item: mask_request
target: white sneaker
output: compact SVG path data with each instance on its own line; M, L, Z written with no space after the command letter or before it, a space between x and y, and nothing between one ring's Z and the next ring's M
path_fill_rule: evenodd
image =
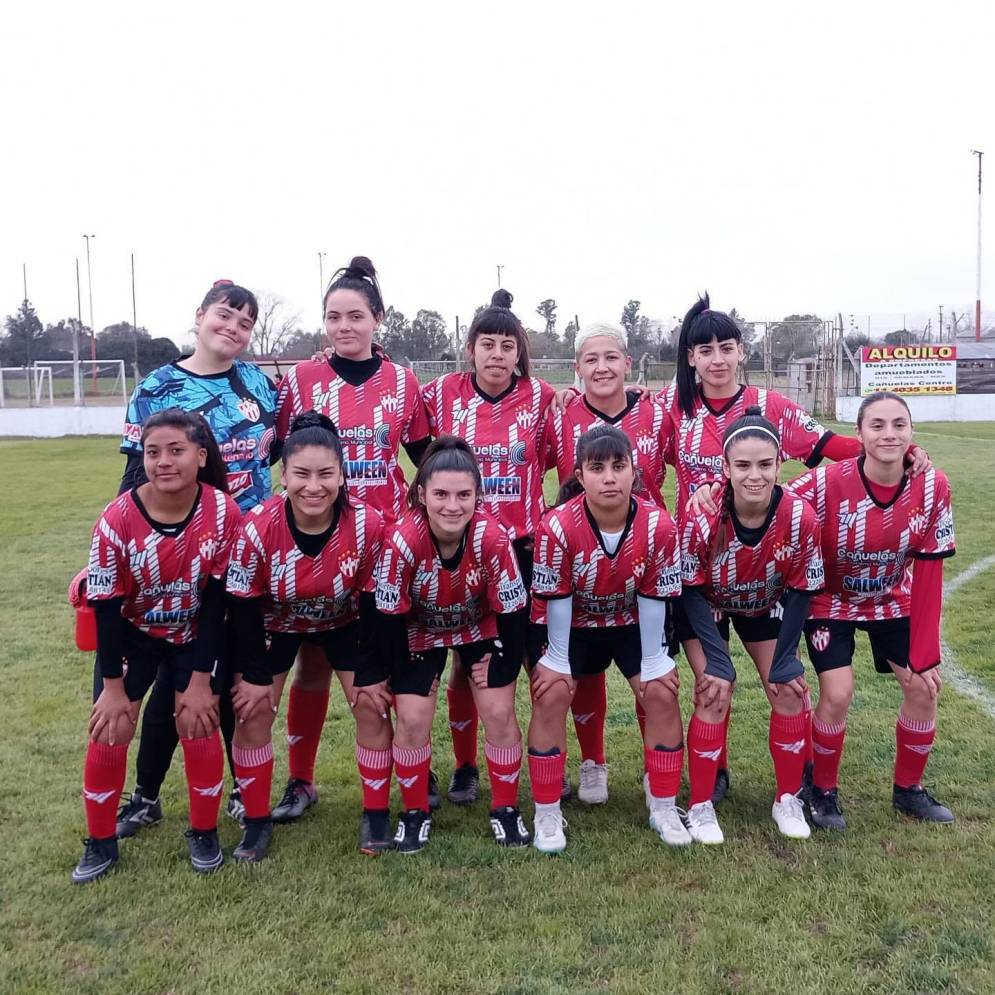
M692 806L688 813L688 826L691 837L698 842L710 845L716 845L724 842L724 835L718 823L713 803L709 800Z
M773 803L772 815L780 831L784 836L797 839L808 839L812 832L805 818L802 802L795 794L785 793Z
M692 838L682 818L683 811L677 807L673 799L652 798L649 819L649 824L660 836L663 841L671 846L684 846L692 843Z
M584 760L580 766L578 796L579 800L589 805L605 804L608 799L608 775L607 764L598 764L591 760Z
M559 804L536 805L535 828L533 839L533 846L542 853L560 853L566 848L566 838L564 830L568 824L563 817Z

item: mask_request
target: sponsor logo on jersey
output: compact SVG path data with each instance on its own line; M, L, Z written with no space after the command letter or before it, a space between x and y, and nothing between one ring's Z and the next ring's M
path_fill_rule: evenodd
M388 478L388 471L386 461L377 459L375 460L346 460L346 477L350 480L372 485L376 485L386 483Z
M682 557L682 576L685 581L690 582L695 579L700 569L700 561L697 555L689 552L685 552Z
M187 609L174 609L170 610L154 609L145 612L143 618L145 623L151 625L178 625L194 618L197 613L197 607Z
M812 645L820 652L825 652L829 645L831 640L831 635L829 629L824 627L820 627L813 632L809 638Z
M559 575L555 570L545 564L535 563L533 571L533 590L538 593L551 593L555 591L559 584Z
M400 586L396 584L391 584L381 581L377 584L376 593L376 605L379 610L388 612L396 610L400 603L401 597Z
M356 574L359 564L359 559L358 552L354 550L344 550L339 557L339 569L344 576L351 578Z
M232 562L229 565L226 580L226 588L228 592L235 594L248 594L251 588L252 572L242 565Z
M522 483L521 478L514 476L491 476L483 478L483 498L495 501L501 501L516 500L520 498L522 493Z
M206 534L199 538L199 551L202 558L206 560L213 559L218 549L219 545L217 538L212 534Z
M681 463L693 469L704 469L711 470L717 473L721 473L723 462L723 456L705 456L695 452L687 450L682 450L679 454L679 458Z
M436 580L436 571L433 569L427 569L421 568L416 571L415 578L415 585L419 587L423 587L431 585Z
M524 466L527 462L527 442L519 441L507 446L501 443L495 443L472 446L473 451L479 461L498 460L508 460L512 466Z
M258 441L253 437L236 437L219 444L219 450L225 463L231 463L254 459Z
M859 517L859 512L851 512L841 509L838 512L838 521L840 526L845 529L850 529L855 528Z
M238 471L226 473L229 494L234 498L241 494L252 486L252 475L250 471Z
M260 414L260 409L258 404L254 399L248 398L243 398L238 402L237 407L246 419L254 422L259 420Z
M809 415L801 421L801 427L804 432L809 433L814 433L820 431L822 427L815 418Z
M468 419L469 409L463 408L458 408L452 412L452 421L454 426L460 425Z
M505 607L512 606L524 606L527 597L523 582L519 579L501 581L498 585L497 593L499 602Z
M148 557L148 550L132 550L129 555L129 566L132 572L140 571L145 568Z
M842 580L843 591L859 594L881 594L889 591L902 580L902 570L895 573L871 578L845 576Z
M395 394L385 393L380 396L380 403L382 408L386 411L392 413L396 411L398 406L398 399Z
M142 428L141 424L125 423L123 436L128 443L141 444Z
M811 589L817 589L823 586L825 582L824 567L824 563L821 556L810 561L806 570L806 581Z
M937 543L942 544L948 543L953 538L954 532L954 526L952 514L949 510L944 510L940 516L936 526L935 537Z
M115 585L116 571L112 568L90 566L87 573L87 595L93 597L100 597L110 595L113 591Z
M680 593L682 584L681 569L679 566L675 565L660 570L657 577L656 586L656 593L658 597L671 597Z

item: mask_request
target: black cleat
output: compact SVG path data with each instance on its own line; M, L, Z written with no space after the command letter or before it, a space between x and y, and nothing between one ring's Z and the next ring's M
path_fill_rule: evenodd
M810 820L815 827L840 831L845 829L846 825L839 802L837 788L824 789L811 785L808 804Z
M904 788L894 785L893 790L893 806L896 811L919 820L944 824L949 824L955 821L953 813L946 806L939 802L923 788L919 786Z
M129 800L121 805L117 813L116 834L117 839L131 838L137 834L141 829L155 825L162 821L163 815L159 799L149 800L143 797L140 786L136 786L135 790L130 796Z
M567 774L564 772L563 778L561 786L560 799L561 803L570 800L573 796L573 787Z
M220 845L216 828L209 831L199 831L191 828L184 833L187 842L191 863L195 871L202 874L210 873L221 867L224 861L224 857Z
M804 805L809 805L813 783L814 765L812 761L806 761L803 770L801 789L798 794Z
M389 810L364 810L362 816L359 843L359 849L361 853L369 855L378 855L394 848L395 844L391 831Z
M273 823L287 823L292 822L299 818L306 810L317 802L318 798L317 790L313 784L295 778L289 780L279 803L272 810L271 816Z
M509 806L490 811L490 824L495 839L498 844L508 847L525 847L531 843L532 838L524 823L518 808Z
M711 800L713 805L720 803L726 796L729 790L731 781L729 768L718 768L714 787Z
M118 843L116 837L105 839L84 838L84 854L72 873L72 880L74 884L82 884L91 882L103 876L119 859Z
M394 842L396 849L403 853L413 853L421 851L428 843L431 826L431 814L419 809L413 809L402 812L399 816Z
M235 861L241 863L257 863L266 858L273 834L273 823L270 817L259 819L245 819L243 836L239 844L234 850L232 855Z
M440 808L442 804L442 798L437 777L434 771L430 769L429 775L428 794L428 799L430 810L434 811Z
M452 772L447 794L449 801L457 805L468 805L476 801L478 795L479 779L479 768L470 764L464 764Z
M227 814L231 818L240 826L244 828L246 819L245 812L245 807L241 798L240 789L236 786L232 790L229 796L226 808Z

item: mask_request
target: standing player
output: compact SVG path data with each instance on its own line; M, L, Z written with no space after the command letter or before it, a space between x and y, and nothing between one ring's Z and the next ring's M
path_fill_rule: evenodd
M409 491L410 509L385 540L376 591L377 608L392 619L381 622L382 663L355 677L361 693L389 677L397 718L393 756L404 805L394 842L401 852L417 852L427 844L431 825L428 798L432 723L437 699L431 688L442 672L450 649L457 649L471 676L475 703L485 727L485 751L491 787L490 824L498 844L521 847L531 842L516 803L522 757L521 732L515 712L515 684L523 657L526 594L507 532L478 504L482 494L481 474L472 451L464 440L443 435L429 445Z
M546 421L544 440L547 468L555 467L561 484L574 479L577 441L584 432L598 424L614 425L635 441L632 451L632 461L643 496L665 508L661 490L665 474L665 456L671 447L670 430L663 411L649 396L640 391L626 390L625 379L631 368L631 358L627 353L627 335L621 327L605 323L596 323L583 328L577 333L575 366L583 388L583 393L569 401L562 410L551 410ZM572 706L576 732L582 756L578 797L587 804L604 804L608 797L608 774L604 748L604 734L607 705L605 674L601 672L579 679ZM642 724L641 703L637 697L637 713Z
M91 711L83 793L89 834L82 858L71 876L75 883L86 883L104 875L119 858L114 816L126 776L127 753L143 698L162 668L174 687L175 722L183 750L189 793L191 828L186 834L193 869L204 874L221 866L223 858L216 832L223 784L223 752L218 729L218 696L223 684L224 575L239 516L238 507L225 492L224 465L209 428L201 417L173 408L150 416L140 438L147 482L120 496L105 509L94 530L87 579L87 595L97 614L98 658L102 689Z
M286 440L293 417L312 409L329 417L336 426L345 453L345 474L353 494L378 511L391 523L402 512L407 487L398 458L402 445L414 464L418 463L429 442L429 428L417 379L412 371L389 361L372 339L386 312L373 263L360 255L335 274L324 296L325 329L334 354L326 363L303 362L289 370L281 385L275 429L279 441ZM317 800L314 771L320 738L328 708L331 673L323 653L305 643L290 691L287 719L290 775L282 800L272 811L275 822L293 821Z
M446 374L425 386L423 393L432 435L452 434L465 439L481 466L483 503L509 533L527 592L531 585L534 532L545 509L543 491L544 467L541 440L546 413L554 399L554 389L544 381L531 375L527 332L511 309L512 294L500 289L492 297L491 306L478 312L469 328L466 349L472 372ZM457 663L451 668L447 693L449 720L456 763L447 794L455 804L470 804L476 799L479 776L477 761L477 714L468 672ZM530 624L529 665L533 665L540 651L536 627Z
M375 605L372 593L384 522L378 511L347 495L342 445L330 420L314 411L295 417L282 452L281 481L285 492L256 507L243 521L232 552L227 581L230 614L236 638L234 700L238 720L233 755L246 809L245 834L234 854L235 860L257 862L266 856L272 833L270 802L273 762L271 729L287 674L303 642L317 646L337 675L347 699L353 703L357 725L356 754L364 795L359 849L371 855L390 848L389 795L392 764L388 693L385 689L355 697L352 678L362 655L373 651Z
M224 462L229 493L244 513L271 494L270 454L276 403L275 386L257 366L240 358L248 346L259 308L252 292L227 280L218 280L206 294L195 314L196 342L193 353L154 370L138 383L129 402L121 451L128 456L120 493L144 482L141 434L149 416L172 406L202 415L212 430ZM118 814L116 828L119 839L134 836L142 828L162 820L159 792L178 742L173 714L173 685L166 671L155 684L144 709L137 761L136 788ZM235 718L228 695L221 696L221 727L229 752ZM244 809L236 786L228 801L228 813L239 820ZM229 753L229 763L234 776L234 766ZM95 676L95 695L100 691Z
M820 693L812 724L814 768L810 800L810 815L816 826L841 830L846 827L838 799L837 782L853 688L852 662L857 628L867 632L877 672L896 676L904 694L897 721L893 803L896 810L925 821L952 823L954 815L921 787L921 779L934 741L937 699L940 688L940 623L942 596L942 559L954 554L954 530L949 482L944 474L932 467L911 478L904 469L914 429L907 404L897 393L877 392L863 399L857 414L857 434L865 451L861 457L814 470L793 481L787 488L813 505L820 522L826 570L825 591L813 598L805 633L810 658L819 678Z
M773 425L754 406L727 428L723 442L723 469L728 482L719 499L720 510L713 516L703 512L686 517L682 546L684 612L704 651L706 667L696 686L695 709L687 734L690 798L688 824L692 837L703 843L723 842L712 800L726 716L736 676L728 650L730 621L758 670L771 705L768 742L775 770L776 789L772 815L780 831L788 837L807 838L810 832L799 797L809 735L808 694L797 652L812 593L821 589L824 580L819 528L814 510L804 501L784 491L776 482L781 464L781 440Z
M632 495L635 473L630 439L614 426L598 425L582 435L575 445L576 476L582 492L548 513L537 532L533 587L533 620L547 623L548 649L532 673L533 707L529 733L529 769L536 808L535 847L543 852L561 852L566 846L560 803L560 787L566 760L565 718L579 676L604 672L614 659L645 711L644 760L650 783L650 824L668 845L684 845L692 841L676 806L684 753L676 667L662 647L667 600L680 596L679 545L673 521L663 507Z

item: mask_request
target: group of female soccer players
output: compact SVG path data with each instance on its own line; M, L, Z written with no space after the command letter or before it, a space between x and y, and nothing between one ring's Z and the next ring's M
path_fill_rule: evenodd
M390 361L373 339L386 310L373 266L361 256L335 275L324 297L330 355L299 364L285 375L278 394L257 368L241 359L257 315L253 294L225 280L213 286L198 309L196 351L144 378L131 400L123 447L129 458L121 491L95 525L86 582L74 590L96 610L98 648L83 792L89 835L73 881L94 881L118 860L118 840L162 820L158 793L178 740L182 747L190 798L189 853L194 870L208 873L224 863L216 829L224 792L224 740L234 781L227 808L245 830L233 858L250 863L266 857L275 823L296 820L316 801L315 763L334 670L356 722L355 756L363 797L359 844L362 853L424 849L440 797L432 770L431 733L439 681L451 656L448 705L456 761L448 798L469 805L478 794L477 724L483 720L492 832L497 843L559 853L566 845L561 803L573 790L566 772L566 715L572 708L581 754L579 799L592 805L608 801L605 672L614 660L632 688L644 747L644 782L650 825L668 845L723 842L714 807L730 786L726 741L735 675L728 646L730 622L756 665L771 706L769 741L776 783L772 816L783 835L804 839L814 826L844 828L836 786L851 696L855 628L867 630L878 671L895 673L904 694L897 724L893 805L919 819L949 823L954 816L920 786L936 727L942 558L954 552L949 484L911 441L912 421L901 397L876 393L861 404L856 440L835 436L783 395L736 382L744 354L738 325L701 299L682 324L677 381L658 396L625 387L631 364L622 328L590 325L575 338L581 392L558 392L530 372L527 335L503 290L475 317L467 336L468 373L449 373L422 388L411 371ZM525 743L536 815L530 831L517 804L524 743L514 693L524 663L532 702ZM291 670L287 712L289 782L272 806L273 724ZM693 712L685 734L675 659L680 643L694 674ZM141 702L151 688L142 727L135 792L119 807ZM820 686L814 714L797 648L803 633ZM813 465L833 459L783 487L777 480L785 457ZM677 472L678 500L671 517L661 492L667 462ZM553 468L562 487L555 507L544 505L543 478ZM677 805L686 752L690 794L687 812ZM392 778L403 800L395 827L389 817ZM402 445L417 470L408 485L398 459ZM270 463L280 460L281 493L271 494Z

